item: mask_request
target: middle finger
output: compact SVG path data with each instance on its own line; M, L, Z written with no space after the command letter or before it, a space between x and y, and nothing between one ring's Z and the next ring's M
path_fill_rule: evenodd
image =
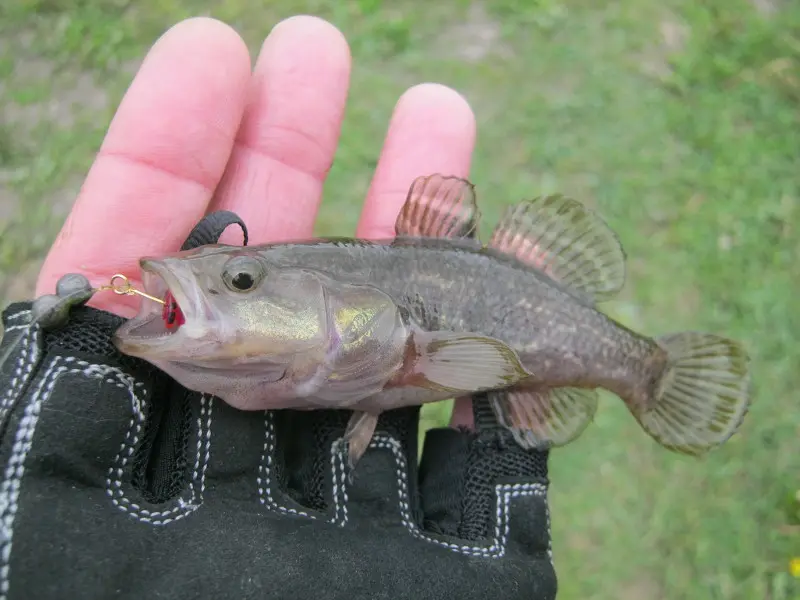
M288 19L278 24L266 39L255 67L250 88L248 102L231 158L210 210L233 210L247 223L253 243L284 241L312 234L326 176L332 164L339 138L349 83L351 60L348 44L339 30L329 23L316 17L301 16ZM225 233L239 239L235 231Z

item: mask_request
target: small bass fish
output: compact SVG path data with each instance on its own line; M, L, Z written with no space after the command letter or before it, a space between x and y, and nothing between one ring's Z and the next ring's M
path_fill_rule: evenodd
M480 215L473 186L468 180L436 174L414 180L396 223L396 239L386 240L327 239L243 247L216 244L140 261L146 292L166 301L164 306L146 299L138 315L116 331L114 343L121 352L149 361L189 389L214 395L241 409L348 409L354 411L345 434L352 466L367 449L382 411L487 391L496 418L522 447L544 449L567 444L580 435L596 414L599 388L619 396L646 433L667 449L697 456L725 442L739 427L749 407L749 358L740 343L711 333L677 333L653 339L632 331L600 312L595 305L620 291L625 281L625 255L617 237L600 217L575 200L559 195L541 197L509 207L486 245L476 235Z

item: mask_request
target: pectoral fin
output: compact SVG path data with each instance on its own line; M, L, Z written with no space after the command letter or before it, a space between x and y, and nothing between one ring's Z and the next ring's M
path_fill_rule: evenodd
M488 397L498 423L510 430L514 438L523 448L545 450L555 446L562 446L576 439L592 421L597 410L598 396L595 390L576 388L550 388L541 383L489 393Z
M409 342L414 345L416 357L409 378L416 385L460 395L510 386L531 376L521 362L516 352L506 344L496 339L467 333L463 334L447 332L415 332Z
M467 180L452 176L434 175L419 177L412 183L405 202L396 221L395 229L397 237L467 238L475 236L480 216L474 191L474 186Z
M557 281L596 300L608 299L620 291L624 285L626 273L625 256L623 249L616 235L600 217L576 200L559 195L550 195L520 203L507 209L494 231L489 246L506 254L514 256L520 261L546 274Z

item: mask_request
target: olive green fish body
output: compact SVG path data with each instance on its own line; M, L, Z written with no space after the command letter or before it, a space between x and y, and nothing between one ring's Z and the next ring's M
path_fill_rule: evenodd
M374 243L340 239L253 249L270 261L284 268L318 269L337 281L375 287L388 295L421 328L430 331L467 332L498 339L514 350L535 379L555 386L602 387L633 403L636 391L645 385L655 361L664 356L656 342L626 328L596 309L591 300L511 258L471 240L457 239L403 239L398 242ZM392 393L392 401L405 404L405 399ZM420 396L409 394L411 403L419 403ZM431 402L442 398L435 394L430 394ZM379 405L381 398L372 398Z
M396 220L396 239L381 241L330 239L249 247L209 246L141 262L146 290L157 299L165 294L165 315L182 314L179 328L162 322L162 307L146 300L136 318L121 326L114 339L120 351L149 360L190 389L217 395L238 408L345 408L355 411L345 433L352 463L366 450L381 411L485 392L497 420L523 448L548 448L572 442L594 418L600 388L618 395L645 431L663 447L697 455L725 442L739 427L749 407L749 358L740 343L714 334L687 332L650 338L626 328L598 310L595 304L614 297L625 284L625 255L617 237L599 217L578 202L556 194L510 205L485 244L476 238L479 213L472 184L463 179L434 175L416 179Z

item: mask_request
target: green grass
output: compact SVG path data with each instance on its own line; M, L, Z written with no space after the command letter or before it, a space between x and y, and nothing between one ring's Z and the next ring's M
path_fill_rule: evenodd
M340 151L326 187L318 232L351 234L395 99L411 84L433 80L455 87L470 100L480 123L473 175L489 227L505 204L553 189L572 194L598 208L621 237L630 259L628 286L606 309L626 324L654 335L674 330L701 329L727 334L745 341L753 357L755 403L740 435L701 462L689 460L655 448L614 397L606 397L596 422L577 442L552 454L552 515L555 559L560 578L560 599L791 600L800 597L800 588L788 573L789 557L800 554L800 516L794 496L800 482L800 194L800 4L779 1L774 16L762 16L745 0L537 0L498 0L483 3L482 27L499 35L482 58L468 62L456 51L481 42L457 29L471 13L468 2L452 0L439 4L420 1L272 2L173 0L166 2L10 0L0 8L0 38L9 35L0 65L3 74L33 57L45 58L67 73L85 70L95 73L110 97L108 112L79 114L69 128L53 130L46 120L33 126L0 122L0 167L7 185L32 205L19 213L0 237L0 274L6 281L20 262L42 255L61 223L50 216L41 199L85 171L131 75L118 67L141 56L164 28L186 15L211 14L236 26L255 51L275 20L304 11L328 18L346 33L354 53L353 86ZM8 77L6 96L21 104L45 103L51 93L48 82L26 81L17 70ZM446 420L448 405L426 409L426 426ZM17 41L21 31L33 35L34 45Z

